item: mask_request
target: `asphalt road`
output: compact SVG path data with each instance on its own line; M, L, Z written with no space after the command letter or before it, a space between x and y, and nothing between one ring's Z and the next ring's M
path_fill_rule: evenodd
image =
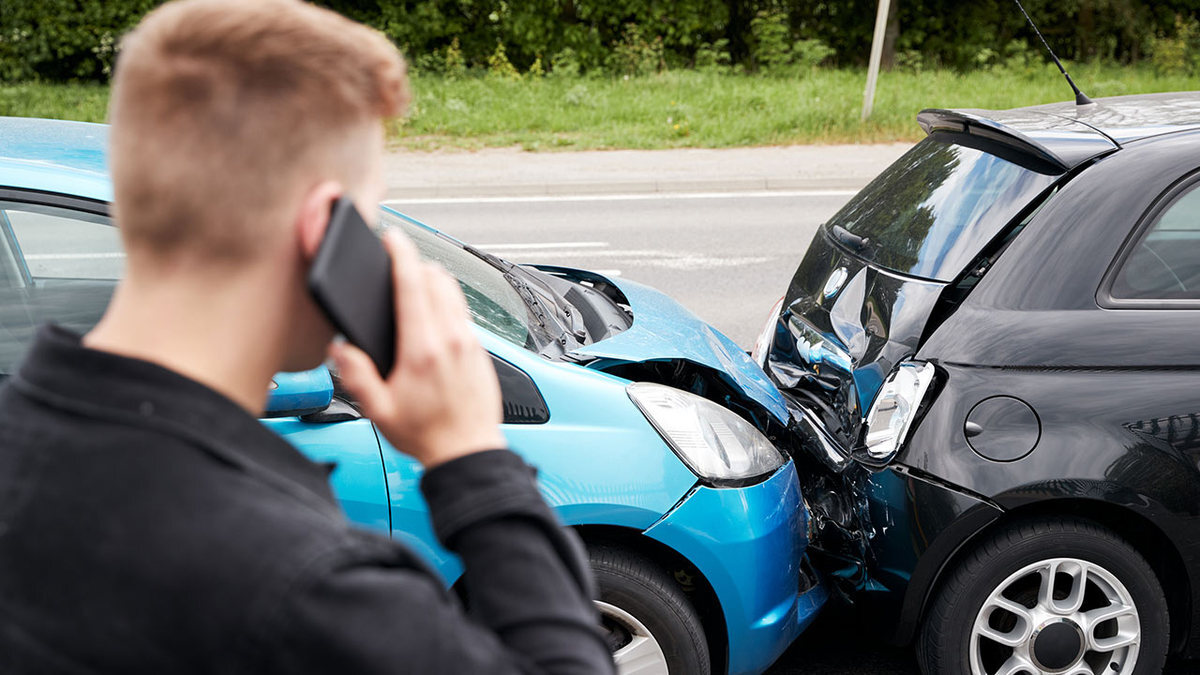
M774 303L782 296L816 228L854 193L848 189L823 191L664 195L660 194L427 200L392 203L411 217L514 262L534 262L579 267L641 282L663 291L743 345L750 347Z
M394 203L401 211L447 233L516 262L536 262L579 267L642 282L662 290L744 346L750 347L774 303L782 296L816 228L845 203L854 191L821 191L709 194L420 200ZM835 610L821 617L772 668L769 675L915 675L918 671L910 650L883 646L878 638L857 628L847 612ZM1200 673L1199 665L1178 663L1164 671L1169 675Z

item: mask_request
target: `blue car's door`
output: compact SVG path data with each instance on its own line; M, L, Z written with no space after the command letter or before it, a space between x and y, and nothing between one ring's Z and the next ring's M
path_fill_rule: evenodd
M331 485L350 521L386 534L391 532L391 519L388 507L388 488L385 480L380 446L374 428L368 420L364 419L330 423L309 423L293 417L263 420L263 423L290 442L313 461L332 464Z
M419 489L423 468L415 459L394 449L385 441L381 446L385 449L382 454L387 484L393 537L402 542L411 549L417 552L441 574L446 582L451 583L461 575L462 567L458 558L440 546L432 528L427 506Z

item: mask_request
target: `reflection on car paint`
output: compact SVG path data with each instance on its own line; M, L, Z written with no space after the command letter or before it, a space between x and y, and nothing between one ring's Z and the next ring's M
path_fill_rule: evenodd
M1146 436L1165 443L1176 450L1187 453L1193 453L1200 449L1200 412L1132 422L1125 425L1130 431Z

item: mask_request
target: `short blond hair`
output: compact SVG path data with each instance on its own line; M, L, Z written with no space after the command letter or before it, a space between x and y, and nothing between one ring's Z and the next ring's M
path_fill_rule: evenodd
M409 100L405 65L398 51L381 33L327 10L296 0L177 0L152 11L123 41L115 71L110 104L110 159L116 216L131 257L144 252L164 258L184 252L215 260L238 261L253 255L270 234L263 222L279 222L305 190L322 177L352 182L358 169L344 146L361 131L385 118L402 114Z

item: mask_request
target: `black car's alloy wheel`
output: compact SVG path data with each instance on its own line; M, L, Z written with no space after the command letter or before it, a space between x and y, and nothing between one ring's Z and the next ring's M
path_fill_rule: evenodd
M927 675L1039 675L1043 673L1070 675L1145 675L1161 672L1168 643L1168 613L1162 589L1153 571L1139 553L1113 533L1091 522L1063 518L1035 520L1016 524L984 541L958 565L941 589L926 618L917 648L920 665Z
M597 605L620 675L708 675L710 668L708 648L703 627L693 607L673 579L659 566L639 556L617 548L595 547L589 549L589 559L599 590Z

